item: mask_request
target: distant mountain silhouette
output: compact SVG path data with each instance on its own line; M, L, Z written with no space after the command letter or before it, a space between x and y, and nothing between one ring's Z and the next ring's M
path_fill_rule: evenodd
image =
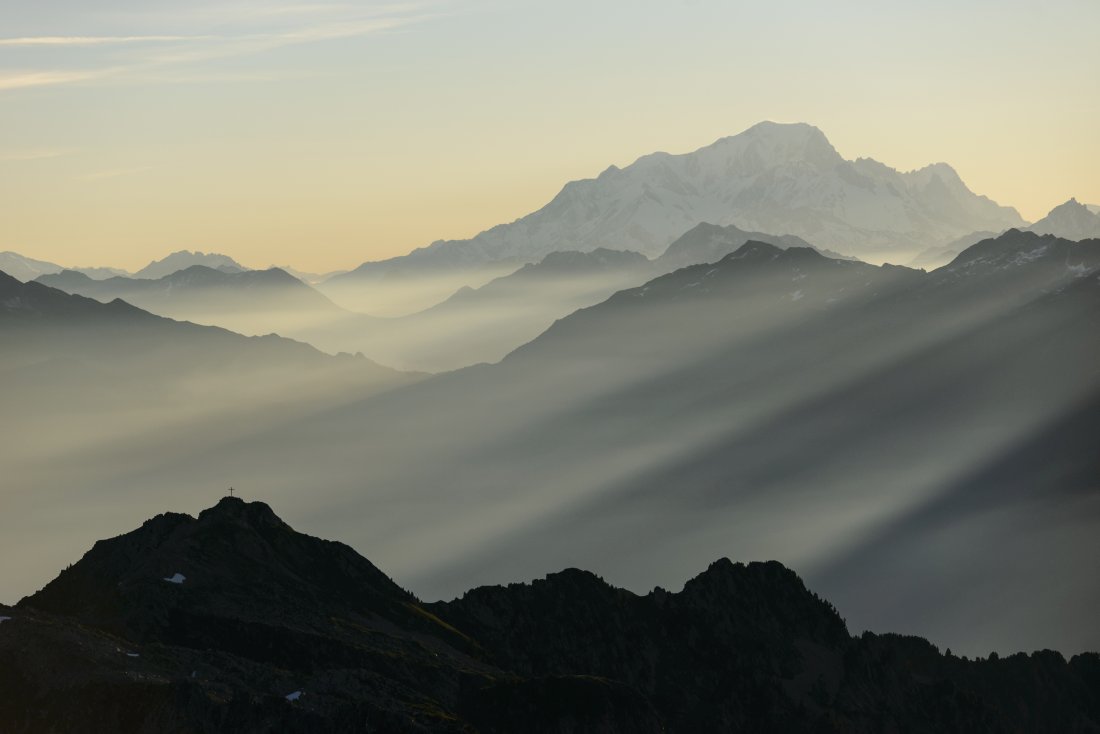
M527 578L567 566L585 566L637 591L678 582L717 556L776 558L799 570L813 587L844 608L853 628L920 633L969 655L1023 648L1098 649L1099 562L1094 552L1100 458L1088 438L1100 431L1100 268L1100 240L1076 242L1011 230L974 246L946 267L930 272L825 258L812 250L748 243L718 262L682 268L573 313L496 365L483 365L364 395L336 386L339 399L307 400L308 410L270 411L227 438L216 432L226 421L208 421L139 452L120 440L79 454L80 508L102 507L108 498L153 512L155 499L246 477L282 503L373 553L428 598L448 597L474 585ZM72 487L75 478L35 464L22 478L11 473L35 435L53 435L70 422L81 441L101 427L95 418L134 388L98 375L62 397L41 387L20 405L23 386L68 384L43 375L68 363L52 362L4 372L3 411L20 419L5 441L7 482L14 487ZM199 400L230 406L260 367L237 371L213 359L209 374L245 377L214 393L205 379L181 381L184 408ZM114 347L102 371L113 375L141 352L140 339ZM302 380L278 393L290 396L327 381L295 368ZM38 421L43 407L66 402L65 419ZM59 340L58 357L71 355L74 342ZM319 518L313 508L323 501L336 508Z
M799 237L788 235L773 235L757 232L746 232L731 224L724 227L708 223L701 223L678 238L655 260L655 275L662 274L687 266L716 262L750 241L765 242L784 249L791 247L817 248ZM828 250L819 250L823 255L836 259L853 259Z
M51 262L32 259L14 252L0 252L0 271L23 282L33 280L42 275L56 273L66 269L62 266ZM124 270L106 267L87 267L83 268L70 268L93 278L100 279L127 274Z
M554 322L577 310L598 304L617 291L641 285L652 278L689 265L717 261L751 239L774 243L781 247L810 245L799 238L746 232L732 225L725 227L703 223L683 234L659 257L651 261L637 252L597 248L589 252L558 251L476 288L464 287L442 302L414 314L383 320L359 319L333 323L287 333L328 350L363 351L379 361L402 368L440 372L483 362L496 362L518 346L534 338ZM828 256L844 257L826 250Z
M906 264L911 268L934 269L948 263L966 249L981 241L998 237L1002 232L982 231L965 235L949 243L926 249Z
M200 265L226 272L240 272L247 269L228 256L217 253L206 253L199 251L180 250L172 253L161 259L153 261L135 273L134 278L159 279L195 265Z
M39 277L38 282L75 294L91 297L104 302L119 298L159 315L228 328L246 334L278 333L296 337L296 325L343 318L350 315L311 287L281 269L241 271L215 269L204 265L193 265L156 279L114 277L103 280L93 280L79 273L68 271Z
M1066 202L1054 208L1042 219L1029 226L1027 230L1040 234L1050 234L1070 240L1080 240L1094 238L1100 238L1100 214L1093 211L1088 207L1078 202L1074 197Z
M344 273L346 270L339 270L322 273L316 273L303 271L287 265L272 265L269 269L277 268L286 272L305 283L312 285Z
M398 572L432 597L452 595L467 587L583 563L636 589L676 580L716 555L775 557L803 569L809 581L846 609L857 627L921 632L972 654L1013 644L1069 650L1100 647L1092 612L1100 602L1091 536L1097 518L1089 494L1100 466L1088 445L1067 439L1070 417L1100 394L1100 269L1100 241L1071 242L1020 230L974 245L952 265L930 272L825 258L811 249L748 243L718 262L679 269L564 318L498 364L470 368L316 415L302 425L276 426L245 444L207 453L201 477L250 473L289 501L298 486L327 476L333 496L353 508L386 501L410 509L398 527L367 512L338 526L358 543L376 542ZM1044 461L1006 486L1010 456L1032 444L1050 448ZM195 471L183 462L168 467L165 481L180 487Z
M1100 238L1100 213L1094 212L1092 208L1079 203L1073 198L1049 211L1048 216L1021 230L1042 234L1048 234L1072 241ZM966 235L948 244L927 249L907 264L913 267L935 268L944 265L968 248L981 241L998 237L1000 232L981 231Z
M1084 732L1100 730L1100 657L1090 652L1067 659L1051 651L977 660L958 658L919 638L869 634L852 638L834 607L807 590L796 574L776 562L740 564L721 559L673 593L659 588L641 596L614 587L588 572L570 569L531 583L473 589L451 603L423 604L346 545L297 533L262 503L226 498L198 516L160 514L132 532L99 543L39 592L0 612L0 721L11 734L44 731L211 731L564 732L636 733L722 731L844 732Z
M8 357L22 360L41 359L60 354L106 360L119 369L138 372L145 356L155 358L162 367L177 370L190 365L205 367L220 358L242 367L252 359L257 367L263 364L308 366L323 366L341 361L318 351L309 345L275 336L247 337L219 328L176 321L151 314L118 298L105 303L50 287L40 282L22 283L0 272L0 333L5 337ZM80 281L89 287L98 283L70 270L49 278ZM145 379L157 379L157 370L147 372ZM371 364L365 360L359 360L365 368ZM218 272L202 268L208 274Z
M263 311L268 310L307 313L313 311L340 311L329 300L293 276L278 268L261 271L225 271L202 265L193 265L156 279L128 278L117 277L104 280L94 280L73 271L41 276L39 282L65 291L106 301L122 298L142 307L166 315L186 315L197 312L227 310Z
M50 262L32 259L11 251L0 252L0 270L14 278L23 282L35 279L40 275L59 272L63 269L60 265Z
M752 230L789 233L820 246L852 255L878 251L897 251L903 257L978 230L998 231L1025 224L1016 211L971 192L948 164L939 163L904 174L870 159L843 160L819 129L809 125L764 122L688 154L653 153L622 169L612 166L596 178L571 182L546 206L511 223L498 225L469 240L439 241L401 257L367 264L329 281L329 287L349 289L356 283L374 282L385 274L472 270L485 263L537 261L554 250L588 251L600 247L635 250L654 258L684 232L702 222L737 225Z
M423 311L396 318L338 322L327 327L299 332L295 335L324 348L363 351L381 362L402 368L437 372L455 369L482 362L495 362L520 345L537 336L554 321L580 308L598 303L617 290L637 285L652 276L655 266L640 253L599 248L587 253L566 251L550 253L538 263L528 264L475 289L464 287L445 300Z
M598 248L590 252L554 251L536 263L530 263L477 288L463 287L438 304L406 316L386 319L345 311L316 290L277 267L264 271L225 272L196 264L157 279L115 277L97 281L70 270L38 277L39 283L106 302L119 297L157 315L220 326L249 335L273 333L307 342L327 352L362 352L377 361L400 369L442 372L484 362L497 362L512 350L539 335L556 320L600 302L618 290L637 286L656 276L689 265L716 261L752 238L786 246L811 246L799 238L746 232L734 226L721 227L704 223L683 234L659 257L651 261L637 252Z

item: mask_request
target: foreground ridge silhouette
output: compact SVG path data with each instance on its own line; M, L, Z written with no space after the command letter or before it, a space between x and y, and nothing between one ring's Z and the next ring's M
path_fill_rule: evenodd
M1100 732L1100 655L1086 652L1067 661L1056 651L969 660L941 652L921 638L869 634L852 638L834 607L807 590L795 573L776 562L737 564L721 558L675 593L658 588L643 597L611 586L591 573L571 568L528 584L477 588L450 602L423 604L348 546L295 532L265 504L227 496L197 517L172 513L155 516L133 532L99 543L39 592L0 612L0 732L108 731L127 732L741 732Z

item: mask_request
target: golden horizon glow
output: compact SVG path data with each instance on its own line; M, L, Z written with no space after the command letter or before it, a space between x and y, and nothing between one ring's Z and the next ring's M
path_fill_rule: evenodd
M1031 222L1069 198L1100 205L1100 96L1094 92L1100 49L1089 36L1100 20L1100 5L1079 0L1045 3L874 3L854 0L825 7L802 0L749 10L711 0L664 4L610 2L595 9L580 3L423 2L394 4L178 4L116 0L111 12L6 10L0 64L0 249L72 266L103 265L135 269L178 248L223 252L254 268L280 263L319 273L405 253L438 239L461 239L537 210L569 182L657 150L686 153L766 119L817 125L845 158L870 157L902 171L945 160L973 190L1016 209Z

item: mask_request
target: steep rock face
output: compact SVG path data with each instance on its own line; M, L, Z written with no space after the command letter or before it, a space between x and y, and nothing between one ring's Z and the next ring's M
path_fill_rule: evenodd
M0 606L0 724L5 732L96 730L124 732L304 732L311 731L621 733L724 731L1100 732L1100 657L1082 654L1069 661L1049 652L976 662L944 655L924 640L887 635L851 638L834 608L807 590L797 575L776 562L736 564L720 559L674 594L659 588L642 597L613 587L588 572L570 569L531 583L474 589L455 601L424 606L347 546L296 533L262 503L228 498L198 516L161 514L129 534L101 542L41 591L11 608Z

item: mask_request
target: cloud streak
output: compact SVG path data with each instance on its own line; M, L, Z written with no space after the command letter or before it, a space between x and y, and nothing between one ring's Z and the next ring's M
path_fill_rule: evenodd
M49 47L68 46L99 46L150 43L181 42L211 40L215 36L147 35L140 36L40 36L9 38L0 38L0 47L22 47L45 46Z
M29 70L0 76L0 92L38 87L85 83L109 78L138 84L149 83L149 71L161 67L199 63L262 53L288 46L362 37L393 30L432 18L437 15L420 12L423 4L412 3L386 6L343 18L286 28L255 33L171 35L159 34L135 35L49 35L0 38L0 48L73 48L154 47L140 52L116 57L117 63L113 66L89 69ZM313 7L303 5L256 9L263 17L282 18L346 10L349 6L329 5Z
M78 71L34 71L3 75L0 75L0 92L36 87L69 84L88 81L110 75L113 70L105 69L98 70Z

